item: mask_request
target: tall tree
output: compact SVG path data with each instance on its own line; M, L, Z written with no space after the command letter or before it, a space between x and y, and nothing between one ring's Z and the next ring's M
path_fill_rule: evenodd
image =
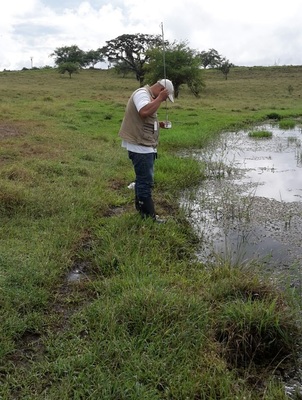
M198 55L200 58L202 66L205 68L209 67L214 68L219 66L221 62L221 57L217 51L218 50L212 49L207 50L209 51L203 51L199 53L198 54Z
M115 63L114 68L115 72L123 77L124 77L129 73L131 72L127 63L123 61L119 61Z
M106 41L106 45L100 49L101 53L105 56L110 63L119 65L123 64L123 70L125 73L125 66L127 66L129 71L134 72L137 80L138 80L142 86L145 72L143 67L149 59L147 52L147 50L158 46L162 43L162 39L160 35L136 34L124 34L110 41Z
M63 62L58 65L58 72L62 74L65 74L66 71L69 75L69 78L71 78L72 74L80 72L79 71L80 67L77 63L69 62Z
M94 68L97 63L100 62L104 62L105 60L103 55L100 50L100 49L96 50L91 50L87 51L84 55L84 62L85 66L89 66L90 65Z
M85 65L85 52L82 50L76 45L71 45L73 46L67 46L56 48L52 54L49 56L54 57L55 57L54 61L57 66L58 66L63 63L76 63L82 67L86 66Z
M227 80L229 72L230 72L231 67L234 67L234 64L230 63L226 58L223 58L221 61L220 66L219 64L218 68L223 74L226 80Z
M196 51L189 48L186 42L174 42L165 46L165 52L163 49L158 47L148 51L149 61L145 66L146 78L150 83L160 78L164 78L164 75L174 83L175 97L176 99L179 94L179 89L182 84L187 84L187 85L195 96L198 96L204 85L202 74L200 67L200 58L196 55Z

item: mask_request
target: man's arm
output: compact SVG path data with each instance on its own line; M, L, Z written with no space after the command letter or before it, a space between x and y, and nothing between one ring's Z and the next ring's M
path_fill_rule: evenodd
M143 118L145 118L154 114L158 109L163 101L167 100L169 94L167 89L163 89L156 98L149 103L147 104L139 110L139 115Z

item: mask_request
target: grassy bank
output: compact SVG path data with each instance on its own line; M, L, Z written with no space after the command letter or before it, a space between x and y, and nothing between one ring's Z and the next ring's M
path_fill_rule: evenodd
M273 113L285 119L301 116L302 67L233 68L227 80L217 71L205 71L206 87L200 98L194 98L184 86L175 102L159 109L160 120L168 113L173 129L162 131L156 170L154 196L158 214L168 217L167 225L159 225L141 221L134 211L133 194L127 187L134 178L131 165L117 135L128 97L137 86L135 79L117 77L112 71L86 70L70 78L51 70L36 70L0 73L1 96L0 105L0 313L0 399L162 399L286 399L283 385L276 377L276 369L286 368L286 362L294 363L297 340L300 336L297 302L293 293L283 292L249 268L201 264L194 255L197 239L177 203L181 190L195 186L206 177L204 167L191 158L182 158L177 155L180 150L205 146L221 131L236 129L265 119Z

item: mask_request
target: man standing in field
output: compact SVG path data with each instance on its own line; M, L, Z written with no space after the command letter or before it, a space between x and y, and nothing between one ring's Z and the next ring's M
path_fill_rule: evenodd
M169 100L174 103L174 88L172 82L167 79L161 79L151 86L147 85L134 91L128 101L119 133L119 136L123 139L122 146L128 150L129 159L132 161L136 177L135 182L135 206L143 218L149 217L156 221L160 222L156 217L154 205L152 197L152 190L154 183L154 162L156 158L159 133L160 126L163 128L168 127L165 122L158 122L157 111L163 101Z

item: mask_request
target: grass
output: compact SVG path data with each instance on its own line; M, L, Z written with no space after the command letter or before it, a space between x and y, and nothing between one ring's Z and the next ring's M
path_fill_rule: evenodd
M263 138L271 138L272 136L272 132L265 130L256 130L254 131L250 131L248 134L249 137L254 138L260 139Z
M135 79L118 77L110 71L86 70L70 79L52 70L33 70L0 73L2 92L0 103L0 317L0 398L7 399L168 399L286 399L283 383L276 378L275 370L295 361L297 342L300 338L299 307L294 293L281 290L251 267L201 264L195 255L198 240L178 203L181 192L196 187L206 177L206 167L190 157L179 157L184 150L205 147L222 131L239 129L270 118L280 121L301 116L301 67L232 68L227 81L219 71L204 71L206 87L200 98L194 98L184 86L175 102L159 109L160 120L168 113L173 127L161 133L158 159L156 163L154 196L158 214L168 217L167 225L159 225L141 221L134 211L133 194L127 187L134 178L132 168L117 135L129 94L138 87ZM74 282L68 280L69 272L80 270L81 279Z
M296 122L294 120L290 119L284 119L279 122L279 128L282 129L291 129L295 128Z

